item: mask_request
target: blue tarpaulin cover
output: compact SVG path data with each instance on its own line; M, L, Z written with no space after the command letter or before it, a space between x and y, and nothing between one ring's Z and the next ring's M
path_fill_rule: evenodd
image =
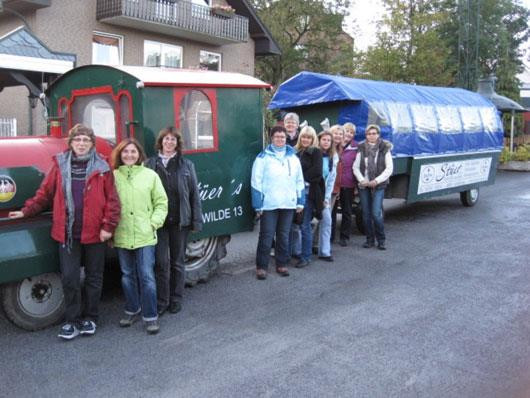
M269 109L289 109L295 111L297 107L340 101L339 118L338 123L353 122L357 127L357 139L363 140L365 127L370 124L378 124L381 128L383 138L391 141L394 145L393 152L394 156L428 155L503 149L503 133L502 124L496 108L490 101L479 94L462 89L424 86L358 79L307 72L301 72L280 85L269 105Z

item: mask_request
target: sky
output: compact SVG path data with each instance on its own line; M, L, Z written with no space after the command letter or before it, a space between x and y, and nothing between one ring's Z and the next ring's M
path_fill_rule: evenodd
M350 9L350 15L347 30L355 38L354 43L357 50L364 50L370 45L375 44L376 34L376 24L384 12L381 0L353 0ZM526 65L526 75L530 77L530 41L526 43L527 55L524 61ZM522 0L520 1L526 8L530 9L530 0Z

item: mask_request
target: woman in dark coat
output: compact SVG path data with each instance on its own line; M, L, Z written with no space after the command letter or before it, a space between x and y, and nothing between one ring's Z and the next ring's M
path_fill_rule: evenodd
M301 257L295 265L298 269L309 265L312 252L312 234L311 221L315 215L319 221L322 217L325 190L322 169L322 153L318 147L318 139L315 130L310 126L306 126L300 132L296 147L302 168L304 178L306 199L301 227L302 252Z
M180 132L173 127L168 127L161 130L158 135L155 146L158 154L148 159L145 165L156 171L161 179L169 200L168 213L164 226L157 231L158 241L156 251L157 312L161 316L167 309L171 314L181 311L185 284L185 253L189 231L197 232L202 229L202 213L196 173L193 163L182 156L182 138Z

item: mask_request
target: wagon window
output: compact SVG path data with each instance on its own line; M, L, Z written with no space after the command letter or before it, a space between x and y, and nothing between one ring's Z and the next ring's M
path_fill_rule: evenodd
M482 130L482 126L480 116L477 108L469 106L470 107L461 107L459 108L462 121L465 132L479 132Z
M390 118L387 111L385 106L385 102L381 101L375 101L368 104L370 105L369 110L367 124L376 124L380 126L380 127L384 126L388 126L390 123Z
M180 104L180 126L184 143L184 150L192 150L214 148L214 141L212 115L212 106L207 96L199 90L192 90L184 96Z
M489 108L481 107L479 111L480 111L480 115L484 126L484 130L489 133L495 132L500 130L500 126L499 126L497 117L496 116L495 111L493 108Z
M442 133L451 134L456 133L460 133L462 130L458 109L454 106L436 106L436 110L438 115L440 129Z
M429 105L413 104L410 106L413 117L416 131L420 132L429 133L437 133L438 129L433 107Z
M71 108L72 124L81 123L92 128L97 136L101 137L115 143L116 141L116 134L115 115L113 97L109 94L96 94L98 95L80 96L75 98Z
M389 114L392 127L394 133L408 133L412 132L412 122L407 104L403 103L399 103L387 102L387 107Z

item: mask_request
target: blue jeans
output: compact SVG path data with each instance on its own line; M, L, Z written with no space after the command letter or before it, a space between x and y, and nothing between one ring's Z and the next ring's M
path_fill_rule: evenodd
M331 209L329 205L322 210L322 219L319 223L319 246L318 255L325 257L331 256L331 246L330 242L331 238Z
M374 243L376 238L379 244L384 244L385 240L382 205L384 196L384 188L380 188L373 190L369 188L359 189L363 218L363 223L367 240L370 243Z
M269 262L273 238L276 237L275 246L276 267L286 266L289 261L289 233L295 210L293 209L276 209L274 210L264 210L260 219L260 229L256 257L256 265L258 269L263 269L267 270Z
M301 233L301 240L302 244L301 251L301 258L304 260L309 261L311 257L312 251L312 231L311 222L313 218L313 207L312 203L308 200L308 196L306 196L306 201L304 207L303 221L300 227Z
M141 312L144 321L156 320L158 318L157 311L157 297L155 275L154 271L155 261L155 246L147 246L131 250L118 248L118 256L122 273L121 280L126 302L125 313L129 315L137 314Z

